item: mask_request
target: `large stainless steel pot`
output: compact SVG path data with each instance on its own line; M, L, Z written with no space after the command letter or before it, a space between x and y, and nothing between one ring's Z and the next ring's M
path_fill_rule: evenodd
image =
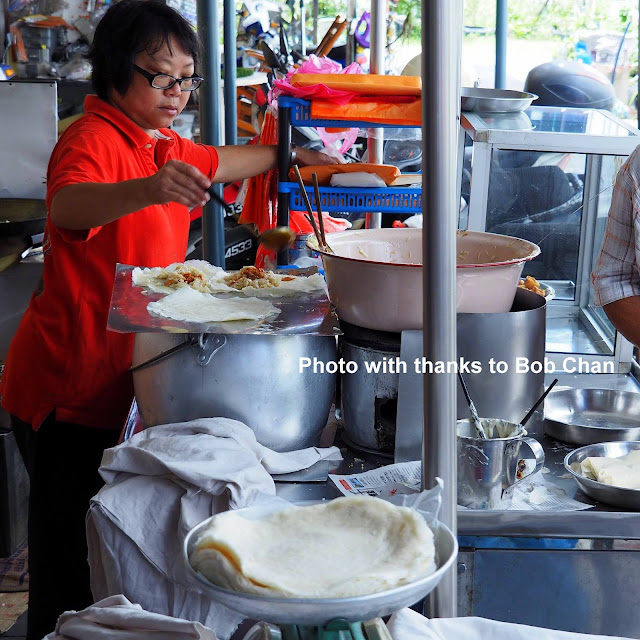
M251 427L260 443L276 451L290 451L318 444L319 437L326 424L331 407L335 388L335 374L314 372L311 366L300 371L300 358L310 358L322 363L336 360L337 348L335 338L328 336L290 335L213 335L195 336L165 333L138 333L134 344L133 367L185 342L191 343L167 357L133 372L133 380L138 407L145 426L186 421L201 417L226 417L236 419Z

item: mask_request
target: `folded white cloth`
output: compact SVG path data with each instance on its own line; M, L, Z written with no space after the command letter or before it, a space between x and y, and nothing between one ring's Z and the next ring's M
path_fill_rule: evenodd
M341 459L339 448L318 449L314 447L294 452L277 453L257 443L253 431L243 423L225 418L211 418L150 428L104 453L100 472L106 484L93 499L87 517L87 529L92 590L95 600L121 593L149 611L200 622L214 630L219 638L226 640L242 620L241 616L212 601L201 589L201 584L188 573L182 558L182 545L188 531L203 520L220 511L247 506L266 494L275 496L275 486L270 474L286 473L307 468L321 459Z
M393 640L532 640L631 640L626 638L568 632L511 623L506 623L478 617L442 618L429 619L410 609L405 608L393 614L387 624Z
M102 600L81 611L69 611L60 616L55 631L46 636L44 640L192 640L216 640L216 633L197 622L192 622L145 611L137 604L133 604L122 595L115 595Z

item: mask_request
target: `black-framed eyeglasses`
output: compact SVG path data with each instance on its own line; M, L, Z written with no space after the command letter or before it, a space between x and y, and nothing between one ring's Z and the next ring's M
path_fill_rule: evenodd
M196 91L204 80L204 78L198 76L194 76L181 78L177 78L168 74L159 73L153 74L134 64L133 68L147 79L151 87L162 90L171 88L177 83L182 91Z

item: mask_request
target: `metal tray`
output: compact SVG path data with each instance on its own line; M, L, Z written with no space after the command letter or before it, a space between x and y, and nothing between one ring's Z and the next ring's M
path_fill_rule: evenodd
M533 101L539 97L534 94L526 92L501 89L461 87L461 110L466 111L499 113L514 112L522 111L530 106Z
M594 499L607 504L633 510L640 510L640 490L628 489L604 484L588 478L573 470L571 464L582 462L586 457L621 457L633 450L640 449L640 441L633 442L607 442L588 445L575 450L567 455L564 460L564 466L573 477L582 491Z
M268 298L270 302L280 309L281 313L274 318L255 321L251 320L225 322L195 323L151 316L147 310L148 303L162 298L167 294L145 292L143 288L132 284L132 273L135 266L117 263L109 314L107 324L109 330L121 333L138 333L161 332L203 334L256 334L295 335L302 334L328 336L335 336L341 333L337 316L330 303L325 291L312 292L306 295ZM314 267L280 272L298 275L309 275L318 270ZM238 294L216 294L221 297L231 297Z
M552 437L562 441L582 445L613 441L640 441L640 393L606 389L562 389L552 391L545 400L544 423L545 432Z
M364 621L387 615L418 602L435 588L456 559L458 551L457 539L447 527L439 522L434 532L434 539L438 569L432 574L418 581L387 591L368 595L335 599L327 598L283 598L262 596L231 591L215 585L210 582L190 565L189 558L201 533L207 528L211 517L192 529L185 539L183 547L183 558L188 570L204 587L203 591L216 601L250 619L278 624L324 625L337 618L343 618L350 622ZM236 511L240 514L252 511L250 507ZM310 501L306 503L297 503L299 507L317 503Z

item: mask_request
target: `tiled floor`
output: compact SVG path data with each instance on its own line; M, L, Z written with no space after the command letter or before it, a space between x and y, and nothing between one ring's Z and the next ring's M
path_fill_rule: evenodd
M8 631L4 633L0 633L0 638L4 639L21 640L25 640L26 633L27 627L27 612L25 611L20 617L17 621Z

